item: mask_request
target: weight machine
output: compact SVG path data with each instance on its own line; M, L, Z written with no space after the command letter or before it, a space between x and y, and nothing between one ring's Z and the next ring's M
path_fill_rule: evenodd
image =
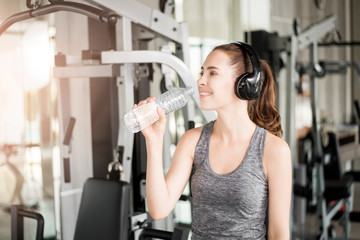
M174 85L171 76L171 68L179 75L179 86L192 86L196 89L196 82L189 70L189 53L187 27L185 23L178 23L168 14L174 6L174 1L162 1L163 12L147 6L137 1L119 0L96 0L86 1L90 4L54 0L42 7L40 2L27 1L28 10L11 16L0 25L0 35L9 27L16 22L56 12L72 12L87 16L89 19L79 18L80 29L67 21L74 16L63 13L57 15L57 21L63 23L57 25L57 41L60 51L55 57L54 77L58 79L59 105L60 139L64 139L61 149L62 169L59 203L61 207L56 220L62 223L57 233L64 239L72 238L75 226L76 214L68 214L79 208L80 196L85 180L91 177L100 178L107 177L106 169L120 171L124 181L131 184L130 212L146 211L144 187L145 143L140 134L132 134L125 127L123 116L131 109L135 102L152 95L159 95L158 90L153 90L149 82L153 80L155 62L161 68L162 80L162 91ZM185 122L187 129L194 126L195 109L199 102L198 94L196 90L192 100L183 111ZM87 26L89 30L88 36L78 36L75 46L67 46L65 42L75 34L82 33ZM206 122L216 118L214 112L201 112ZM147 222L148 215L133 215L132 221ZM95 42L96 30L104 35L102 45ZM95 113L96 107L104 109L106 117L102 118ZM164 159L169 162L169 146L165 146ZM141 235L141 226L132 227L137 229L135 239ZM98 101L97 97L103 97L103 106L97 106ZM106 126L107 134L101 135L102 130L100 125ZM85 48L80 56L76 53L79 48ZM100 141L106 138L111 139L104 143ZM66 23L70 30L63 28ZM101 94L96 94L102 90Z
M330 231L332 219L337 219L341 216L340 221L344 228L344 237L349 239L350 229L350 220L358 221L355 216L356 212L351 214L353 193L353 181L357 173L353 172L344 174L341 165L341 159L338 150L338 139L334 133L330 132L328 134L329 143L324 143L321 131L320 120L317 113L318 93L318 87L317 78L323 77L327 73L332 73L330 68L335 66L328 62L319 62L317 54L319 44L316 40L325 33L336 30L336 17L329 17L323 21L312 26L303 33L301 33L296 37L299 50L308 46L310 59L308 72L310 77L310 90L312 117L312 132L311 130L312 146L310 152L310 164L314 167L312 171L313 181L313 186L311 191L304 194L310 197L317 208L317 212L320 218L320 232L319 239L328 239L332 237ZM347 63L348 66L354 66L357 71L357 63ZM342 206L344 209L342 215L339 213ZM292 46L292 56L296 46ZM293 65L290 72L294 72L295 68ZM295 189L299 189L299 185L295 185ZM287 107L287 114L291 113ZM350 219L350 215L355 217Z

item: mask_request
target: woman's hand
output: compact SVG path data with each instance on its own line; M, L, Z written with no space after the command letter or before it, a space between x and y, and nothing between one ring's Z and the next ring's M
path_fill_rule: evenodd
M166 115L164 110L159 107L157 107L157 114L159 115L159 119L151 125L145 128L141 131L147 141L155 142L163 139L166 127ZM139 106L149 103L155 100L155 97L150 97L145 100L140 101L138 105L135 104L133 108L131 109L134 109Z

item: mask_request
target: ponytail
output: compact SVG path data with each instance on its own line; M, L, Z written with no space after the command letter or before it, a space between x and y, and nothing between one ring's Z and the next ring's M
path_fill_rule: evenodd
M264 128L273 134L282 138L283 132L281 125L281 120L280 115L276 107L275 86L275 82L272 71L268 63L261 59L261 66L263 74L262 89L259 98L255 100L249 101L248 108L248 113L251 120L256 124Z

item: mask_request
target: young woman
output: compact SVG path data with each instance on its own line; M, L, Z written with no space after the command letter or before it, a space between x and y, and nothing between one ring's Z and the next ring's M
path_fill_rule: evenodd
M201 76L197 83L200 96L200 106L202 110L216 110L217 119L201 127L189 130L182 137L173 156L172 164L165 177L163 173L162 157L163 137L166 126L166 117L164 111L158 107L159 120L142 131L147 143L147 163L146 190L149 213L155 219L162 219L171 212L182 193L187 183L191 179L193 215L192 224L192 239L265 239L266 234L269 239L290 239L289 223L292 179L292 171L290 151L286 142L281 139L282 132L279 114L275 106L274 80L269 65L261 60L261 87L260 96L254 100L244 100L235 93L237 80L240 75L254 71L248 52L243 46L252 47L239 43L231 43L216 47L207 57L201 69ZM155 99L152 97L138 103L142 105ZM268 225L264 223L268 216Z

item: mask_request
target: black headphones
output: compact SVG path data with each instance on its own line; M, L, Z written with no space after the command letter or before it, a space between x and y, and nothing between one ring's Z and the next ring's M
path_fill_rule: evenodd
M244 54L246 53L249 57L251 62L253 71L251 73L247 72L242 74L236 79L235 86L235 93L238 98L245 100L253 100L258 98L261 92L262 76L261 65L260 60L257 54L253 48L248 44L240 42L231 43L237 46L242 50Z

